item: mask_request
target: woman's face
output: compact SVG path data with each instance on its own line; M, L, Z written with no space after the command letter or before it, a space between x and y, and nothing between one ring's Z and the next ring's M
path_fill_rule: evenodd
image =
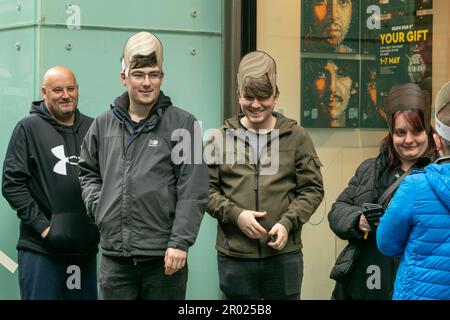
M404 115L400 114L395 120L393 132L393 141L394 147L399 157L402 162L410 162L415 160L419 157L423 155L426 151L428 147L428 137L425 130L419 131L413 128L409 123Z

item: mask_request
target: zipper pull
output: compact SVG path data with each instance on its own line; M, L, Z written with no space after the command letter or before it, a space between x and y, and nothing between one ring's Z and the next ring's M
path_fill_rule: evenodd
M257 191L259 188L259 177L260 171L259 167L257 167L255 172L254 179L255 177L254 182L254 191Z

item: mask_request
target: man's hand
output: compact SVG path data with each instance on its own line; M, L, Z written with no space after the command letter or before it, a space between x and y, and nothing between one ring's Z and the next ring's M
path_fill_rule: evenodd
M41 234L42 239L43 238L46 238L47 234L48 235L50 228L51 227L47 227Z
M288 238L288 231L282 224L278 223L276 223L269 232L268 235L274 239L274 240L269 241L267 245L271 247L276 250L282 250L285 246L287 242Z
M165 253L165 257L164 260L165 264L164 266L165 270L165 274L170 276L185 266L187 256L187 252L186 252L182 250L172 248L168 248Z
M371 230L370 227L370 226L364 214L361 214L359 224L359 229L363 232L369 232Z
M243 233L252 239L261 239L267 235L267 231L257 222L256 218L264 217L268 212L260 212L247 210L243 210L240 214L237 221L238 226Z

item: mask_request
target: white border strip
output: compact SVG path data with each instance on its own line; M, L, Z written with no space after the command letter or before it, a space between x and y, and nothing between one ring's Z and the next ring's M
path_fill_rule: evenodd
M18 264L10 258L2 251L0 249L0 264L2 265L12 273L14 273L16 270L18 266Z

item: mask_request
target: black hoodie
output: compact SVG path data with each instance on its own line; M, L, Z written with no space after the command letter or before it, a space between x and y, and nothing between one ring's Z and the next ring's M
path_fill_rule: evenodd
M50 115L43 101L37 101L32 103L30 115L20 121L14 129L6 154L3 169L2 194L20 218L20 237L17 245L17 249L27 249L46 254L55 255L91 255L96 254L99 240L98 230L93 222L88 218L84 204L81 197L81 189L78 178L79 171L78 164L82 141L93 120L76 110L74 126L66 126L59 123ZM50 230L46 238L42 239L41 234L50 225Z

